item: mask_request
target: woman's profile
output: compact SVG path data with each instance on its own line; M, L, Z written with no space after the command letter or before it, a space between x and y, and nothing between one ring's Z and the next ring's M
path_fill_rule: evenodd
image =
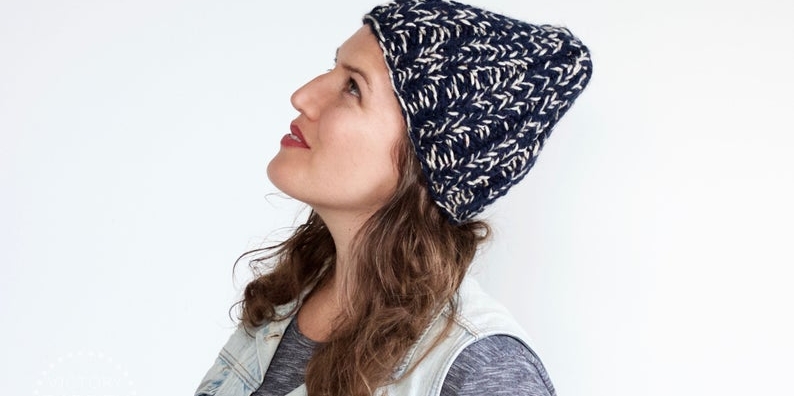
M588 49L565 28L527 23L457 2L444 0L400 0L376 7L364 16L362 26L337 49L335 67L305 84L290 99L298 113L266 173L277 189L312 208L308 217L287 240L275 246L251 252L243 257L271 266L247 285L240 306L240 323L199 386L196 395L515 395L555 395L551 380L520 326L501 305L487 295L467 274L479 245L488 237L490 227L476 216L526 175L554 127L588 83L592 70Z

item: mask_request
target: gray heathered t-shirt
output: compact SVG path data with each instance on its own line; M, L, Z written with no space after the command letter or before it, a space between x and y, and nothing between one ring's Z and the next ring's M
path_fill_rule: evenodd
M536 355L517 340L508 336L491 336L474 343L462 351L453 363L445 379L441 392L441 396L506 396L510 395L555 396L554 388L544 367ZM305 368L318 344L300 333L294 320L288 326L275 354L261 386L251 396L284 396L299 386L304 382Z

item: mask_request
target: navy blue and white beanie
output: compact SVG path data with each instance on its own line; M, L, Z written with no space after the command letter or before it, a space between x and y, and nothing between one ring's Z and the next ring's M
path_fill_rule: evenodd
M466 222L507 191L524 177L532 166L552 129L588 83L592 70L588 49L566 28L547 25L535 25L450 0L398 0L376 7L364 17L382 48L393 86L407 124L408 133L422 166L432 198L455 224Z

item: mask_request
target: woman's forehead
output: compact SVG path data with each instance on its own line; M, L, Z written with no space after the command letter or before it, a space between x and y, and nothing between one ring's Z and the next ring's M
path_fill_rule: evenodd
M375 37L368 26L364 25L359 29L338 48L336 52L336 63L348 69L355 71L363 76L368 84L375 85L386 83L388 88L391 89L389 84L388 69L385 62L383 53Z

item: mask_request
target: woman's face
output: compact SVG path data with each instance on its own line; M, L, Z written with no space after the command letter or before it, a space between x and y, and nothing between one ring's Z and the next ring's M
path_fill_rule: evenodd
M369 27L364 25L338 49L336 64L333 69L317 77L296 91L291 98L292 104L300 113L291 125L291 133L283 137L280 150L268 165L268 176L275 186L292 197L308 204L321 215L332 212L367 216L380 208L393 193L398 181L395 149L400 139L406 138L406 128L396 96L393 92L381 49Z

